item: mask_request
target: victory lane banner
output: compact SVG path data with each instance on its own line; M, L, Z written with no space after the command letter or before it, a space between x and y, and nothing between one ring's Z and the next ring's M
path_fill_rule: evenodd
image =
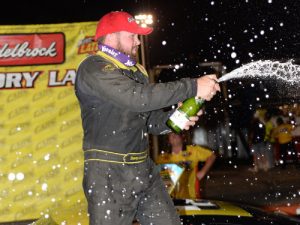
M81 23L33 25L0 26L0 111L1 115L0 126L0 144L1 148L0 161L0 222L34 220L39 218L43 221L50 219L58 224L88 224L86 209L86 204L82 188L83 161L82 144L82 132L79 106L74 91L74 85L77 67L89 52L95 51L97 44L92 38L96 28L96 22L85 22Z

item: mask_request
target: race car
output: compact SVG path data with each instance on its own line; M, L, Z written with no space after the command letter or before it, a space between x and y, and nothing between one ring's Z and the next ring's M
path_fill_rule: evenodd
M183 225L250 225L300 225L300 218L292 217L277 213L269 213L260 209L240 204L226 202L222 201L212 200L198 200L182 199L184 200L175 199L174 203L179 214L181 218Z

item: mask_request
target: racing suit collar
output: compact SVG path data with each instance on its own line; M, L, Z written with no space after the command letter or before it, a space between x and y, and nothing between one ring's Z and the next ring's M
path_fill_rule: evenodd
M136 65L136 61L131 58L127 55L126 55L119 51L109 46L103 44L99 44L98 46L100 51L104 52L105 53L114 58L122 63L127 66L132 66Z

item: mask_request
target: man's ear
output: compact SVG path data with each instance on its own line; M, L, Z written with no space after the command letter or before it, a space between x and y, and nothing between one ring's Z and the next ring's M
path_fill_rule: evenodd
M113 34L107 34L105 37L103 44L108 45L112 47L116 47L114 46L116 42L115 39L116 41L116 37L115 33L111 33Z

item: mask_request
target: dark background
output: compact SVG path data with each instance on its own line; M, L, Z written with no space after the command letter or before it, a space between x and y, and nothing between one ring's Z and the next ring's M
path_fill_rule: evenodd
M150 65L185 62L192 55L201 61L222 61L230 70L252 60L265 59L284 59L299 58L300 42L300 0L294 0L215 0L184 0L179 1L169 0L78 0L68 1L64 0L40 1L6 1L2 2L0 17L0 24L35 24L88 21L96 21L104 14L113 10L122 10L127 11L134 15L141 13L152 13L154 17L154 32L149 36L150 60ZM237 54L236 58L231 57L232 51ZM167 45L162 45L162 41L166 41Z
M222 63L225 73L252 61L268 59L285 61L292 59L299 60L300 56L300 0L183 0L179 1L169 0L77 0L69 1L64 0L40 1L4 1L1 7L0 24L6 25L57 23L63 23L87 21L98 21L101 16L110 11L119 10L127 11L133 15L141 13L151 13L154 17L154 32L148 36L148 50L150 67L160 64L183 64L184 68L177 71L165 71L163 75L158 78L158 82L178 79L182 77L196 77L204 73L214 72L210 69L204 71L196 65L200 62L208 62L217 61ZM211 120L215 121L215 117L224 117L215 112L217 108L222 109L226 108L236 127L246 126L256 108L261 107L266 107L272 110L279 105L298 103L300 98L299 84L290 85L272 80L254 80L235 80L226 82L226 88L232 96L230 100L221 95L217 97L208 105L212 113L210 114ZM162 45L164 40L167 45ZM267 93L269 98L264 98Z

